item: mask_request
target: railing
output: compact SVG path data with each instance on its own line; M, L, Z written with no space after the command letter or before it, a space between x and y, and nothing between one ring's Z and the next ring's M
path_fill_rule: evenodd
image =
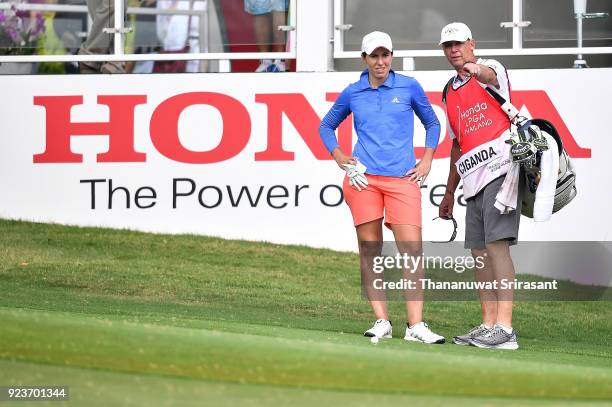
M209 36L208 32L209 22L208 0L198 0L204 3L203 10L167 10L147 8L127 7L126 14L143 15L191 15L200 17L199 29L200 47L205 52L193 53L134 54L124 53L125 34L130 30L124 26L124 20L122 16L123 4L122 0L114 0L115 12L114 27L110 27L113 32L115 45L113 54L73 55L0 55L0 62L65 62L94 61L98 62L113 61L163 61L186 60L218 60L222 61L233 60L278 59L289 59L296 58L295 47L286 52L224 52L214 53L206 52L209 48ZM18 10L30 11L53 12L87 13L87 7L83 5L27 4L17 4ZM294 32L295 27L286 25L278 28L288 32L288 40L290 44L295 44ZM295 1L290 1L290 14L295 15ZM11 3L0 3L0 9L10 9Z
M551 48L523 48L523 42L522 29L531 25L530 21L523 21L523 0L512 0L512 22L500 22L500 28L512 29L512 48L489 49L481 48L475 50L475 54L479 56L515 56L548 55L612 54L612 47L583 47L580 40L577 47ZM347 59L360 58L361 51L344 51L344 33L352 29L352 25L344 19L345 0L334 0L334 27L333 38L334 48L333 57L339 59ZM444 55L439 48L427 50L394 50L394 56L405 58L428 57L439 57ZM581 17L577 12L579 32L579 38L582 37ZM607 13L597 13L598 17L607 16Z
M121 16L122 0L113 0L115 5L114 39L116 46L113 54L93 55L0 55L0 62L30 62L131 61L218 60L225 68L219 70L229 70L229 60L280 59L297 59L297 71L322 71L331 70L333 66L333 59L360 59L360 51L345 51L344 33L352 28L344 19L344 0L292 0L289 4L289 13L296 23L279 27L288 34L289 51L281 52L207 52L210 48L210 35L209 8L212 0L202 0L206 5L203 10L168 10L127 7L127 14L146 15L168 14L193 15L201 19L199 38L202 52L194 53L128 54L124 53L125 33L124 20ZM480 56L531 56L554 55L588 55L605 54L612 55L612 47L572 47L524 48L522 30L529 25L529 21L523 21L523 0L512 0L512 21L501 22L499 26L512 30L512 47L494 49L478 48L475 53ZM20 10L43 11L59 11L79 13L87 13L86 6L46 4L18 4ZM415 58L426 57L444 57L439 47L426 50L395 49L394 55L408 61ZM0 8L10 8L10 3L0 3ZM315 62L305 64L306 60Z

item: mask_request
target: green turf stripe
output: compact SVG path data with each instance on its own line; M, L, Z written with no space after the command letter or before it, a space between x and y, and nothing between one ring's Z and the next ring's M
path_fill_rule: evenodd
M43 363L97 368L107 370L243 383L292 386L297 383L303 388L392 393L479 396L605 400L612 397L612 374L610 369L568 365L563 370L552 359L549 363L499 359L492 362L490 352L473 349L462 349L463 354L457 354L453 345L433 347L392 340L373 346L363 338L347 335L298 331L289 337L267 336L134 323L117 320L77 316L69 314L3 309L0 313L2 327L2 343L9 344L0 351L0 357Z
M476 405L504 406L508 407L553 406L558 407L603 406L608 404L602 403L553 400L547 401L516 398L424 396L341 391L302 389L277 386L223 383L140 374L130 374L82 368L66 367L0 360L0 380L4 383L19 384L42 383L57 383L59 378L65 383L70 383L70 402L51 404L60 405L96 407L105 407L117 405L168 406L181 406L250 407L289 406L293 407L330 406L370 407L374 405L401 405L439 407L451 405L459 407L470 407ZM22 406L41 406L39 402L18 404Z

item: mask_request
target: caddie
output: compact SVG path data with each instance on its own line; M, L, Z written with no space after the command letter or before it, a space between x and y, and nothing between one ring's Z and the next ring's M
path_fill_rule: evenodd
M522 200L518 197L517 209L503 215L494 206L498 193L512 162L509 145L505 141L510 138L511 123L508 116L486 88L490 88L510 101L510 85L505 67L500 62L490 59L477 59L474 54L476 43L468 26L458 21L444 26L439 44L456 73L444 89L444 97L449 135L452 139L451 160L446 192L439 208L439 216L446 219L452 218L455 192L461 179L463 183L463 193L467 203L466 218L465 247L471 250L473 256L484 258L484 267L474 273L478 281L499 281L503 279L513 280L515 273L509 246L517 243ZM454 337L453 342L460 345L471 345L483 348L518 349L517 335L512 325L513 290L499 288L495 290L483 290L479 292L482 311L482 323L463 335Z

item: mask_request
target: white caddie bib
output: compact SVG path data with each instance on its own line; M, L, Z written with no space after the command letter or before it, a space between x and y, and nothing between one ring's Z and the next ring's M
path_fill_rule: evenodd
M461 176L463 183L463 192L465 198L470 198L474 196L483 188L493 180L507 173L510 167L512 160L510 153L510 145L504 142L510 137L510 130L506 130L497 138L474 148L461 156L455 164L459 175Z

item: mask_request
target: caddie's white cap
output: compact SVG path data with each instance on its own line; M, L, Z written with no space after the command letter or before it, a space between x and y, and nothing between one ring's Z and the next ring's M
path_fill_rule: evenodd
M392 52L393 50L392 42L391 38L388 34L379 31L375 31L368 34L363 37L361 50L369 55L377 48L382 47Z
M442 29L441 34L441 38L439 44L440 45L446 42L453 41L464 42L472 38L472 34L470 29L466 24L459 22L454 22L447 25Z

